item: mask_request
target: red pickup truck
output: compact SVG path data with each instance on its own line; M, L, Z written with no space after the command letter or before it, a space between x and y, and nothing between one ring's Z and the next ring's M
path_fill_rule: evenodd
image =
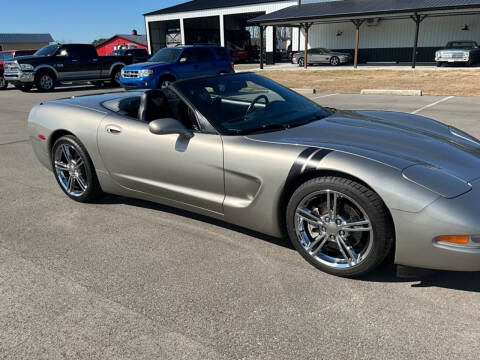
M10 60L16 57L32 55L38 50L7 50L5 51L0 51L0 90L4 90L8 87L8 83L4 78L4 61L6 60Z

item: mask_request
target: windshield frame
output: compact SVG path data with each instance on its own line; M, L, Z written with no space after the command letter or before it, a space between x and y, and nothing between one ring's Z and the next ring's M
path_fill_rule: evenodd
M266 124L265 128L261 130L261 126L252 127L250 131L226 129L221 126L207 114L199 108L185 91L184 85L191 83L191 82L219 78L214 76L199 77L185 80L178 81L170 85L188 103L221 135L226 136L244 136L257 134L261 132L265 133L286 130L293 127L299 126L328 117L334 113L336 109L323 107L319 104L308 98L272 80L252 72L245 72L243 73L238 73L222 75L222 79L233 77L238 78L252 75L267 82L271 82L273 86L276 86L284 92L303 101L312 105L317 111L308 114L304 114L300 117L294 118L287 122L283 122Z

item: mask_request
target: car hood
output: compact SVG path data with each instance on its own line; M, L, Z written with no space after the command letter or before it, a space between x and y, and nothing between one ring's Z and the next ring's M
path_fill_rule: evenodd
M455 131L447 125L420 116L402 113L379 111L338 111L327 118L287 130L247 136L251 139L263 141L320 147L352 153L386 163L401 170L409 166L420 164L439 168L452 175L466 181L470 181L480 177L480 143L469 139L467 135L459 131Z
M23 63L36 62L44 61L45 60L51 58L49 57L43 56L39 56L28 55L24 56L16 57L7 61L15 61Z
M146 70L153 69L157 68L161 66L169 65L169 63L149 62L142 62L144 63L139 63L127 66L125 69L130 70Z

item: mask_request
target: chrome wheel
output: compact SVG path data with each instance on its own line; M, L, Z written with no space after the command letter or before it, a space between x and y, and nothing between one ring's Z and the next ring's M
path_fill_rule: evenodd
M332 66L335 66L339 65L340 61L338 57L335 57L331 58L330 62Z
M299 67L303 67L304 65L304 59L302 58L298 60L298 63Z
M47 74L45 74L41 76L39 81L40 83L41 88L44 90L48 90L52 89L53 85L53 80L51 76Z
M61 144L56 150L54 156L54 164L57 177L61 185L68 194L75 197L79 197L83 195L88 188L88 183L86 179L86 168L83 160L75 148L68 144Z
M330 190L321 190L308 195L299 204L295 212L295 230L300 244L303 248L315 261L330 267L340 269L350 268L358 265L364 261L371 252L374 239L371 222L364 209L354 200L341 192Z
M162 90L163 89L166 88L170 85L170 81L168 80L164 80L161 85Z

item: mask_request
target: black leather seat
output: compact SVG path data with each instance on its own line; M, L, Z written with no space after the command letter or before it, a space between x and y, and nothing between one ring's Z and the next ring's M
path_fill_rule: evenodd
M148 122L159 119L166 118L170 118L174 117L167 98L164 93L160 90L148 90L143 93L140 100L140 105L138 113L138 119L142 121Z

